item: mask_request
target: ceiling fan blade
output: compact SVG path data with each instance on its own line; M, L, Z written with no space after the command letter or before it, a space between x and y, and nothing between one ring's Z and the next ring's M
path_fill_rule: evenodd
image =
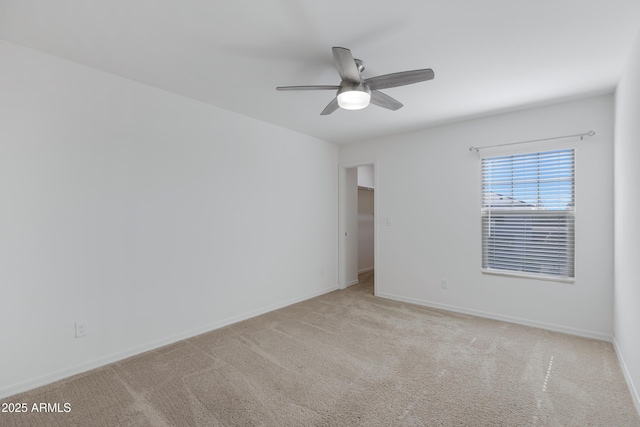
M340 86L328 85L312 85L310 86L292 86L276 87L276 90L283 91L290 91L311 90L336 90L340 89Z
M355 83L360 83L362 79L360 75L359 69L349 49L338 47L332 47L334 63L342 80Z
M366 79L366 83L372 91L374 90L383 89L407 85L429 80L434 79L434 73L432 69L419 69L421 70L416 70L394 73L379 76L368 79Z
M378 106L394 111L395 111L403 107L403 104L391 97L381 92L376 90L371 90L371 103Z
M328 115L332 113L338 109L339 107L337 100L337 98L334 98L325 108L321 113L321 115Z

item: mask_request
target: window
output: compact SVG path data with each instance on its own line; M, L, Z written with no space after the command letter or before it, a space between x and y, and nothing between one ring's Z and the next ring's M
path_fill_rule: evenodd
M482 267L484 271L569 279L574 278L574 220L575 216L574 179L574 149L559 150L485 158L482 161Z

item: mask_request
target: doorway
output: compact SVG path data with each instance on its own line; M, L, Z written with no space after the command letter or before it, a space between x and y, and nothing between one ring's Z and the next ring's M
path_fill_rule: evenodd
M343 289L359 283L358 277L360 273L368 279L376 271L377 257L377 217L375 213L378 196L378 191L376 187L377 177L376 162L364 162L357 164L340 165L339 172L339 288ZM373 293L376 294L376 281L373 280Z

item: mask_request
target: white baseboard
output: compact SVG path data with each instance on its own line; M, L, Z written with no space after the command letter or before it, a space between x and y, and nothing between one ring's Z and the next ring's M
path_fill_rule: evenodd
M377 293L376 296L393 300L411 303L423 306L434 308L496 320L558 332L589 338L610 342L612 342L612 336L607 334L568 327L525 319L470 309L422 300L384 293Z
M360 274L372 271L374 270L374 267L369 267L358 271L358 274Z
M637 411L640 416L640 394L638 390L635 386L632 379L622 355L616 340L614 336L613 341L613 345L626 381L633 401Z
M358 284L359 284L359 280L357 279L346 283L345 288Z
M164 338L140 345L121 352L115 353L67 368L47 374L5 387L0 388L0 399L2 399L76 375L152 350L211 331L285 307L303 301L337 290L338 286L315 292L235 316Z

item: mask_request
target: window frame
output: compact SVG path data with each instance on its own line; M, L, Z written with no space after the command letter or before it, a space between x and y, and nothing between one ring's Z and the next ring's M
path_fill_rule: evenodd
M575 247L576 217L576 168L577 150L575 146L550 147L549 146L520 150L500 150L496 152L487 152L480 156L480 220L481 272L485 274L523 278L537 280L549 281L574 284L576 275L576 251ZM566 276L537 272L485 267L486 256L486 248L489 243L485 235L485 223L488 212L491 218L491 212L495 212L499 215L522 215L533 212L538 212L542 215L548 215L553 216L553 210L538 209L534 207L528 207L521 209L505 210L485 208L485 173L484 162L489 159L512 156L521 156L550 153L555 151L571 151L572 167L572 174L571 179L573 204L571 209L557 210L558 216L565 216L570 219L572 237L566 253L570 263L572 276Z

